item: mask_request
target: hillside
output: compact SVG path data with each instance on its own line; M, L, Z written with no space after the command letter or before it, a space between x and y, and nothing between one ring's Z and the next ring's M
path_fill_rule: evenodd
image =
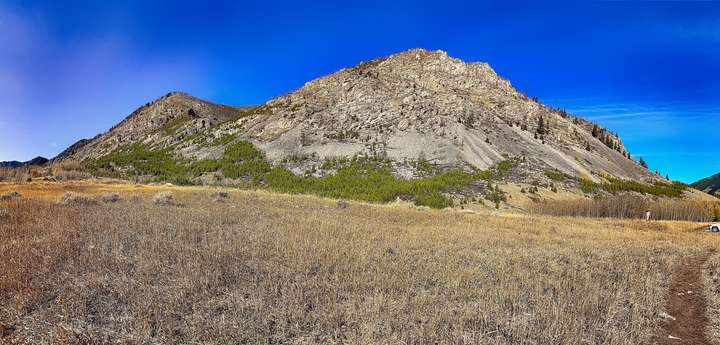
M714 175L700 180L692 184L691 186L699 190L715 195L720 189L720 173Z
M121 147L141 142L147 143L159 147L167 147L181 140L187 136L231 120L242 113L243 107L233 107L213 104L179 92L172 92L140 107L118 124L105 133L99 135L92 139L82 139L60 154L54 160L71 160L84 161L101 157L116 151Z
M189 176L193 180L206 182L227 179L232 184L244 179L262 183L281 178L287 186L299 183L274 168L281 168L300 176L320 177L332 175L361 158L381 163L394 177L403 179L426 177L447 171L479 172L495 168L507 161L513 161L515 180L528 183L551 182L549 172L578 180L601 182L609 178L653 184L662 179L640 166L630 155L617 135L591 122L547 106L517 90L485 63L466 63L443 52L413 49L362 63L309 82L299 89L258 106L237 107L213 104L182 93L171 93L138 109L109 131L92 139L80 141L54 159L58 162L71 160L85 162L98 174L118 176Z

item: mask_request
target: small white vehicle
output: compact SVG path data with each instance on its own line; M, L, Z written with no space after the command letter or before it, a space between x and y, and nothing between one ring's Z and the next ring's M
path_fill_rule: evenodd
M716 224L713 224L709 225L708 230L711 232L720 232L720 223Z

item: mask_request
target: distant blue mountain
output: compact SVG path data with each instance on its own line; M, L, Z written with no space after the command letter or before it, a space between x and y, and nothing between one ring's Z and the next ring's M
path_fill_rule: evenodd
M37 166L46 164L49 160L43 157L37 157L33 159L25 162L13 161L4 161L0 162L0 168L16 168L30 166Z

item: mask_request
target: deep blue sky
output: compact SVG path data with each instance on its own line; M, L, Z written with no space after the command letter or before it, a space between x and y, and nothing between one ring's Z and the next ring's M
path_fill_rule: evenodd
M235 105L256 104L297 88L312 79L368 59L416 47L442 50L467 61L485 61L522 91L600 123L619 133L634 156L643 156L653 169L688 182L720 171L720 2L592 2L568 4L437 1L433 3L396 1L341 3L282 1L241 2L129 1L1 1L0 6L0 160L25 160L38 155L53 156L77 140L105 131L139 106L172 90L181 90L211 101Z

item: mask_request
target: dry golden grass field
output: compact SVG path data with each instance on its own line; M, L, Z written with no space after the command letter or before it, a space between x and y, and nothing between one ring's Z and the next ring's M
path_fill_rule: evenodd
M0 343L59 344L565 344L654 344L666 320L662 318L676 265L682 259L720 249L720 237L704 232L700 223L549 217L499 211L436 210L418 209L404 204L374 205L350 202L346 207L326 198L228 190L229 197L213 195L214 189L79 183L0 184L0 194L17 190L23 197L0 203ZM709 314L720 311L720 257L714 255L703 274ZM58 202L67 190L90 195L119 194L120 201L66 205ZM175 194L171 203L153 203L155 193L169 190ZM720 339L720 323L714 318L705 332L713 339Z

